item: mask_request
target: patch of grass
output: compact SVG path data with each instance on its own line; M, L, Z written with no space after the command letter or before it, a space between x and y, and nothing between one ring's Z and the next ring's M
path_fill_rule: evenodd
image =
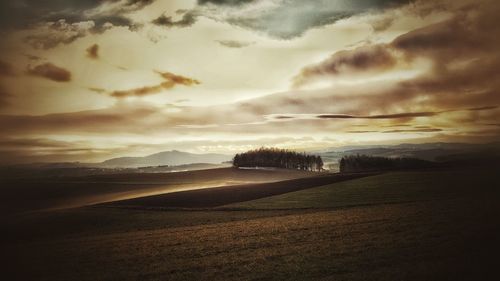
M0 240L21 243L28 241L44 241L56 239L64 239L77 237L124 233L136 231L146 231L169 228L187 227L253 219L265 217L285 215L291 213L286 211L275 211L263 212L250 210L246 211L208 211L198 210L154 211L135 209L100 207L86 207L70 209L17 215L13 217L5 218L0 220L0 227L5 230L0 232Z
M55 237L9 245L2 252L10 257L7 269L16 269L16 280L323 280L430 280L462 280L467 277L471 280L485 280L483 268L489 266L492 261L485 250L492 246L499 229L496 223L499 213L491 201L463 201L443 200L438 204L433 201L404 204L382 205L305 213L299 212L277 216L248 218L240 220L176 227L156 221L157 227L153 229L135 229L133 221L128 229L117 228L113 231L102 233L96 229L71 237ZM207 218L218 212L208 212L196 215ZM181 212L178 219L193 219Z
M493 170L463 170L416 171L408 172L394 172L317 187L256 200L227 205L221 208L250 209L286 209L309 208L330 208L374 204L402 202L409 202L442 198L453 198L468 195L476 195L493 190L497 195L500 190L496 187L500 186L500 176Z

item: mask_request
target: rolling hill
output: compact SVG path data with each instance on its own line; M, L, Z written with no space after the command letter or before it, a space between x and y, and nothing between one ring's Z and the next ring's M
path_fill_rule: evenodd
M196 154L174 150L170 151L161 152L142 157L122 157L109 159L99 164L102 167L135 167L154 166L167 165L171 166L174 165L183 165L196 163L219 164L226 161L230 161L232 159L232 155L217 154L213 153L205 154Z

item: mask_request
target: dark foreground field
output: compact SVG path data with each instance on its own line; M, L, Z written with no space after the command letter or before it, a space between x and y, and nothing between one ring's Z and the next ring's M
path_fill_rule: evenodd
M235 203L204 210L145 210L100 206L16 215L2 221L2 251L5 280L495 280L500 246L500 177L495 169L393 172L340 182L246 202Z

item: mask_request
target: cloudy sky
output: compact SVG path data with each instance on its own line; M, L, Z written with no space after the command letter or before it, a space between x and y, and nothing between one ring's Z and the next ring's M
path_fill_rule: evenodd
M487 142L497 140L500 133L500 6L493 0L444 0L430 1L408 0L133 0L13 0L0 2L0 149L3 163L41 161L99 161L112 157L129 155L134 156L175 149L197 153L207 152L232 153L262 146L270 146L306 150L357 144L451 141L460 142Z

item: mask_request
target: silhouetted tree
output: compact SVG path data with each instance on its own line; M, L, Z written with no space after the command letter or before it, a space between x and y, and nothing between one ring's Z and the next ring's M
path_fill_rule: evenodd
M356 172L369 171L392 170L408 169L419 168L423 168L430 167L434 164L431 162L415 158L393 158L381 157L362 155L349 155L341 158L339 162L339 168L340 172Z
M294 169L314 171L321 171L323 168L323 162L320 156L304 154L284 149L270 148L260 148L255 150L251 150L247 152L235 155L233 159L233 167L273 167L290 169Z

